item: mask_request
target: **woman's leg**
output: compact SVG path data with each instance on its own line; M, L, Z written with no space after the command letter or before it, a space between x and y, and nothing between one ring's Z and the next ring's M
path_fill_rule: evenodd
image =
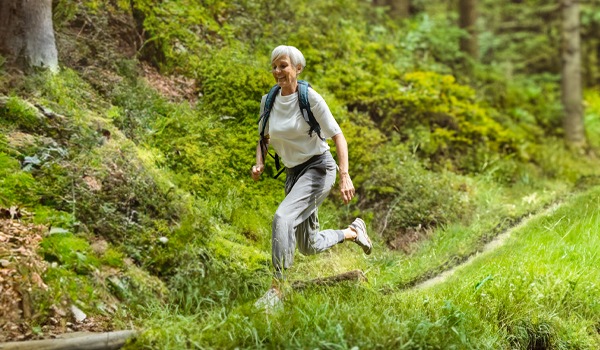
M318 208L307 219L296 227L295 234L299 251L305 255L310 255L319 253L324 251L339 243L343 242L345 238L343 230L335 230L331 229L320 231L320 228L318 220Z
M285 184L289 192L276 211L272 228L272 260L275 270L275 278L281 279L283 270L288 268L293 264L294 252L297 240L301 251L305 254L313 254L323 251L344 240L344 233L340 230L331 230L319 231L319 227L317 215L317 210L329 193L335 181L335 163L330 154L320 166L309 167L296 179L288 179L296 183Z

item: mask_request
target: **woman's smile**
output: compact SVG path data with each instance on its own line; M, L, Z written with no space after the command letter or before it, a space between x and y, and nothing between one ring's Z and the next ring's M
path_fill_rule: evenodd
M291 94L295 92L297 87L297 76L302 68L296 67L292 64L290 59L288 55L284 55L279 57L272 62L272 73L277 83L281 88L282 95L287 95Z

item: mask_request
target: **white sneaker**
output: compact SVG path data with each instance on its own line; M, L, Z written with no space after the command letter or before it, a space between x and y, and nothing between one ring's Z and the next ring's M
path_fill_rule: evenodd
M276 311L283 308L283 302L281 296L281 292L272 286L261 298L256 301L254 305L256 308L263 309L268 312L271 311Z
M367 234L366 225L364 221L360 218L356 218L354 222L349 226L357 232L357 236L354 240L355 244L356 243L363 249L364 253L368 255L371 254L372 248L372 244L370 239Z

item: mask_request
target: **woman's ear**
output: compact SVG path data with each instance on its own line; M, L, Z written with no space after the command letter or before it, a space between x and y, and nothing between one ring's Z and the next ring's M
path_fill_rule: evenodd
M302 70L303 69L301 64L298 64L297 67L297 73L299 74Z

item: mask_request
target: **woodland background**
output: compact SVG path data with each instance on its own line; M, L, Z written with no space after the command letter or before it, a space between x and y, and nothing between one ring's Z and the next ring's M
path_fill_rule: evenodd
M0 5L0 203L2 219L0 245L2 298L1 341L36 339L76 330L137 329L140 335L125 348L144 349L224 348L595 349L600 345L600 291L598 287L598 154L600 147L600 2L517 0L306 1L212 0L43 0L31 8L28 1L9 0ZM358 196L346 207L335 190L320 211L321 227L344 227L358 214L366 220L376 247L372 256L364 256L356 246L345 243L320 256L300 256L289 274L290 282L332 275L359 268L365 272L369 282L285 291L285 312L268 315L252 306L270 284L270 222L283 193L283 178L273 179L274 165L270 162L261 182L253 183L248 172L254 161L260 99L274 83L269 66L270 51L279 44L295 45L305 54L308 64L302 75L325 98L350 144L350 170ZM475 256L493 238L531 215L537 216L504 247L439 286L423 290L414 286ZM86 313L82 321L73 309Z

